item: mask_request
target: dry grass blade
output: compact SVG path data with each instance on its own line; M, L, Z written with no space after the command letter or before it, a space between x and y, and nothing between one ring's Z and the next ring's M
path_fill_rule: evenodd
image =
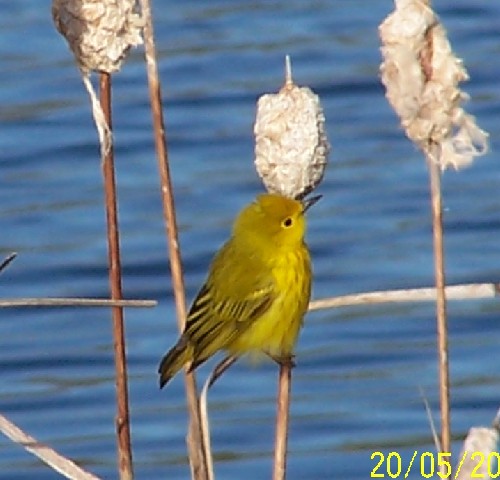
M440 441L434 421L432 414L431 408L429 403L422 388L419 387L420 392L425 408L434 442L435 447L437 452L441 452L442 450L440 443Z
M36 456L46 464L66 478L74 480L99 480L99 478L81 468L72 461L61 455L46 445L39 442L34 438L24 432L18 427L7 419L7 418L0 414L0 431L14 442L20 445L26 450Z

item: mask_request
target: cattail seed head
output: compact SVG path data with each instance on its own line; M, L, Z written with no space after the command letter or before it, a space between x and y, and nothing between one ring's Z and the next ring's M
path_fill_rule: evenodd
M318 96L306 87L299 87L293 83L287 56L287 78L285 84L277 94L266 94L260 97L257 104L257 111L254 132L256 138L255 151L255 163L257 171L269 192L276 193L292 198L302 198L314 189L322 179L326 167L329 145L325 131L325 119Z
M446 31L431 8L429 0L395 0L395 9L378 28L382 44L381 50L383 59L380 69L382 82L386 88L386 96L389 102L401 119L401 123L408 137L425 152L427 157L439 164L442 170L450 166L459 169L471 163L475 157L487 153L488 143L488 135L476 125L474 118L463 110L462 103L469 98L459 87L459 83L469 78L461 60L454 55L446 35Z
M57 29L66 39L75 56L77 62L82 71L86 73L93 71L110 73L118 71L131 46L142 44L142 23L135 0L53 0L52 7L52 15Z

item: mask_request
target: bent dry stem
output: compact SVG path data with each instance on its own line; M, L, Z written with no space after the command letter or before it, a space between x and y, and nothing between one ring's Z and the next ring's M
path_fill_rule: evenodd
M63 476L72 480L100 480L98 477L83 469L71 460L63 456L42 442L29 435L4 416L0 414L0 431L11 440L17 444L23 447L26 451L31 453L37 457L52 469Z

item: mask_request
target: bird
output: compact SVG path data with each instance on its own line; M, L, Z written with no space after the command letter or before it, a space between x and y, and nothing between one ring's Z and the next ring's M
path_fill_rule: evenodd
M177 342L163 357L158 368L160 389L183 367L188 365L188 371L192 371L220 350L224 351L237 358L245 354L268 355L279 363L291 360L311 295L312 271L310 253L304 239L306 228L305 211L318 201L321 195L298 201L273 192L257 195L255 200L243 208L235 219L229 240L221 247L212 260L206 280L194 300L187 316L184 329Z

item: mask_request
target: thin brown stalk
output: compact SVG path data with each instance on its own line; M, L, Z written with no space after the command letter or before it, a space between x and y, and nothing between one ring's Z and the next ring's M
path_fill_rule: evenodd
M36 456L47 465L60 474L69 479L76 480L99 480L99 478L84 470L69 459L61 455L47 445L39 442L34 438L26 433L0 413L0 431L12 441L22 446L27 451Z
M181 256L178 238L178 233L172 184L170 172L162 103L161 89L157 65L151 9L149 0L141 0L141 8L144 21L144 27L143 31L150 98L153 120L154 134L160 178L162 199L169 252L170 264L177 314L178 328L183 331L186 315L185 292ZM192 478L198 480L208 480L208 475L205 454L203 450L203 445L195 374L186 372L185 377L185 383L187 403L190 419L189 433L187 438L187 442Z
M450 392L448 354L448 340L446 298L445 290L446 286L444 259L444 242L442 212L441 179L441 166L438 161L440 150L440 146L429 139L428 144L423 148L429 170L433 236L435 281L436 291L437 339L439 379L439 388L441 423L441 444L442 452L450 452L451 444L450 409L449 400ZM420 60L422 71L427 82L432 81L434 77L433 64L435 53L432 28L426 32L426 44L420 55ZM444 464L441 468L441 475L446 477Z
M275 444L274 455L273 480L286 480L286 465L287 453L290 401L292 361L289 362L284 362L280 365L278 385L277 406L276 425Z
M118 464L120 480L133 480L133 474L128 397L127 372L123 307L112 307L112 314L116 378L117 402L117 410L116 425L118 449ZM105 194L105 205L107 225L109 275L111 299L122 299L121 269L117 201L113 146L105 154L102 167L103 171ZM100 73L100 101L108 126L112 129L111 96L111 76L107 73Z
M4 299L0 299L0 308L29 307L153 307L157 305L157 302L153 300L113 300L105 299L83 298L61 298L52 297L48 298L26 298Z
M450 452L451 445L450 408L449 402L450 392L450 388L448 354L448 339L445 285L444 254L442 211L441 182L441 173L439 165L431 159L428 159L428 164L430 176L430 182L432 213L434 250L435 280L437 293L436 300L438 358L439 374L439 389L441 420L441 446L443 452Z

